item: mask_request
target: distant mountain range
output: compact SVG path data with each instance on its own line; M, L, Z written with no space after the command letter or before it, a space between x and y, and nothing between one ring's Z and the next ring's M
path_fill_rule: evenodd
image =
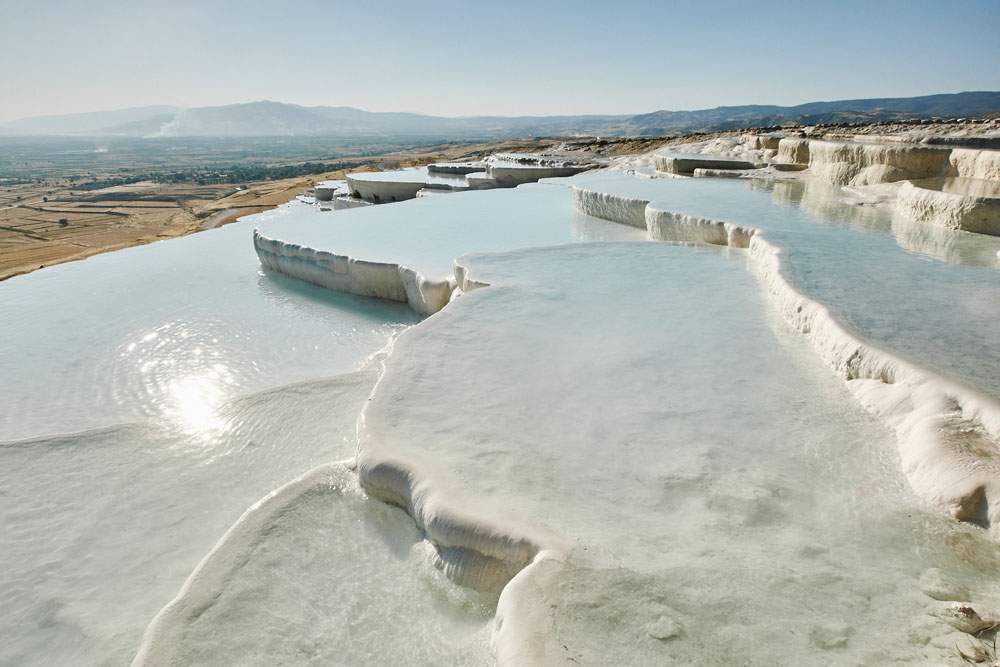
M371 112L351 107L305 106L266 101L210 107L182 108L166 106L152 106L111 111L25 118L0 125L0 135L114 136L125 137L241 137L302 136L460 139L584 135L659 135L777 125L880 121L938 117L977 117L1000 112L1000 91L980 91L904 98L865 99L810 103L789 107L765 105L732 106L690 111L659 111L636 115L522 116L513 117L485 116L451 118L398 112Z

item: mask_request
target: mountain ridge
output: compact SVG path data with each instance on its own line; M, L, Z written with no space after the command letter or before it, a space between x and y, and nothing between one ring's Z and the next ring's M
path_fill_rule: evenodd
M445 117L406 112L373 112L349 106L306 106L265 100L225 105L185 108L160 105L74 114L35 116L0 124L0 135L16 136L231 137L296 136L410 137L470 139L524 136L621 135L635 136L735 129L741 127L842 122L867 122L936 117L978 117L1000 112L1000 91L972 91L901 98L871 98L809 102L792 106L768 105L734 105L695 110L660 110L642 114L529 116L475 116Z

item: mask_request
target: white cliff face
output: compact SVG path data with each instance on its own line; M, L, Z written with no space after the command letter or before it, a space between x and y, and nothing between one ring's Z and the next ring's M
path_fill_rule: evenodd
M835 185L865 185L892 182L908 179L933 177L943 174L947 168L950 150L946 149L919 146L817 141L809 141L809 170L812 175Z
M792 164L808 164L810 155L809 151L810 141L803 138L787 137L779 140L778 151L776 158L777 162Z
M572 188L576 209L586 215L646 230L646 208L649 200L638 198L630 198L574 186Z
M966 178L990 180L996 182L1000 182L1000 151L994 150L978 150L957 148L952 150L949 159L952 168L957 176Z
M267 238L255 230L253 239L254 247L262 264L269 269L336 291L362 296L406 303L419 315L429 315L441 309L450 299L453 284L448 280L429 280L413 269L395 264L361 260Z

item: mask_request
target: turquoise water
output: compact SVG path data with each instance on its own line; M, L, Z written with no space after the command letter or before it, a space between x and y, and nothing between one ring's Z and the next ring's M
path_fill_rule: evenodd
M275 210L256 217L262 233L272 238L366 260L396 263L418 270L427 277L442 278L452 275L454 259L469 252L510 250L518 248L553 245L587 240L643 238L640 232L577 213L568 191L564 187L548 185L525 185L517 188L450 194L446 197L429 198L352 210L349 215L326 216L306 207Z
M461 188L468 187L464 175L435 172L429 172L426 167L418 167L399 170L393 170L381 172L360 172L351 174L351 177L359 180L380 181L393 181L418 183L420 182L431 185L444 185Z
M0 402L0 567L5 573L0 590L0 635L9 638L0 649L0 664L121 664L130 660L150 619L173 597L199 561L251 503L318 464L352 456L356 419L377 377L378 360L370 361L399 331L420 321L406 305L335 293L262 270L252 247L253 228L321 232L351 227L362 253L389 236L428 250L463 227L474 204L456 210L434 237L421 239L395 227L407 210L373 206L386 220L369 228L374 238L341 221L368 222L368 208L331 213L300 202L214 230L52 267L0 283L0 376L5 380ZM620 226L576 215L557 190L549 188L550 197L539 199L534 224L542 232L517 239L529 225L503 231L499 210L490 217L493 235L474 247L570 241L589 230L619 234ZM443 274L472 238L466 235L432 251ZM455 626L458 638L468 634L447 602L423 607L413 600L414 608L439 610L441 627ZM370 645L355 638L354 656L378 649L379 629L369 629ZM429 568L422 558L398 567ZM467 630L479 637L485 622L476 622ZM433 217L415 228L434 229ZM423 200L406 204L425 211ZM310 531L292 531L306 540Z
M462 262L492 287L469 292L442 312L401 335L382 381L366 407L361 455L415 461L432 479L429 504L455 506L491 525L515 525L539 532L567 552L566 565L525 593L532 631L547 638L547 655L566 655L581 664L788 664L828 665L932 664L947 652L908 639L929 603L917 583L928 566L980 586L989 581L948 544L969 537L988 555L992 542L922 504L909 490L899 465L893 435L861 410L842 383L834 379L804 338L783 325L746 268L744 253L723 248L686 248L656 243L595 243L466 257Z
M829 307L836 317L866 340L922 366L1000 396L1000 338L995 327L1000 318L1000 240L966 232L949 232L952 250L942 262L939 253L941 237L922 234L925 230L897 218L890 211L838 202L839 189L811 184L725 179L639 179L620 174L580 175L569 182L606 192L651 200L655 206L668 210L764 229L768 240L784 249L783 271L803 294Z
M210 406L243 394L354 370L366 357L384 346L390 334L418 320L406 307L334 293L279 276L264 276L251 244L253 222L239 222L217 230L101 255L11 279L0 284L0 299L5 313L0 346L0 373L6 386L0 405L0 441L98 428L143 418L210 419Z
M714 624L752 596L747 616L725 623L724 644L775 639L743 628L762 616L790 625L812 599L802 586L828 586L832 600L816 601L818 635L867 632L865 600L888 604L901 624L924 600L912 588L923 567L950 568L974 581L984 569L981 532L928 513L904 486L887 432L866 419L799 340L789 341L745 270L743 254L636 243L645 232L576 213L568 182L651 199L665 208L757 227L785 251L784 271L800 291L823 304L862 337L921 365L1000 395L1000 279L992 239L925 234L877 208L841 203L838 191L799 184L698 179L653 181L603 173L504 190L465 193L330 213L299 203L207 232L57 266L0 283L0 378L0 526L1 608L14 610L0 619L0 663L126 663L134 654L144 628L247 506L315 465L352 456L356 446L355 422L377 379L381 350L405 329L402 347L388 358L389 377L413 372L427 380L400 382L399 419L389 419L402 452L436 442L438 473L480 490L467 504L541 523L595 555L580 567L602 581L613 610L640 587L677 600L675 612L697 619L698 597L675 582L692 581L709 595L718 569L766 571L779 546L801 559L791 580L772 573L748 584L746 596L714 595L704 617ZM218 657L212 637L232 613L260 619L260 627L244 623L234 643L290 659L303 646L284 640L315 620L329 596L313 595L305 610L282 606L301 587L364 602L368 579L359 563L380 563L379 592L407 591L389 618L394 629L407 614L456 641L411 654L430 663L469 645L471 663L483 660L484 614L443 583L395 587L393 577L434 569L406 550L421 540L401 516L357 502L327 513L324 499L310 498L258 546L203 627L193 628L187 656ZM337 294L261 270L250 241L254 227L271 237L363 259L403 263L431 277L448 276L457 257L594 241L573 247L471 258L472 267L496 285L408 330L420 321L406 306ZM608 625L585 616L559 633L587 656ZM858 577L893 582L848 594L838 587L875 554L892 558ZM335 516L345 518L367 550L390 549L369 558L342 541L327 552L316 540L338 540ZM351 655L370 656L393 628L366 627ZM700 654L713 640L679 617L693 639L673 659ZM268 613L252 601L258 595L280 614L281 639L263 632ZM596 601L559 594L555 604L591 609ZM310 654L331 659L316 634L304 633ZM849 656L884 658L866 638ZM347 580L324 580L344 559L352 559ZM573 511L544 515L572 497ZM440 599L428 605L413 598L429 590ZM766 588L789 598L780 604L760 593ZM401 436L430 430L420 443ZM400 539L378 537L384 524ZM406 637L391 642L405 656ZM708 549L702 569L690 564Z

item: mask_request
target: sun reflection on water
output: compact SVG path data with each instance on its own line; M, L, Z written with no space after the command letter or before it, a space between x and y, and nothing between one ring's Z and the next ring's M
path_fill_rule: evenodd
M168 403L167 410L170 415L183 429L191 434L207 437L225 430L227 421L219 414L219 409L226 395L225 388L224 374L216 367L202 373L184 376L170 381L167 390Z
M131 393L122 398L138 401L149 415L162 417L175 429L187 436L200 448L208 447L219 441L230 428L229 419L225 415L225 406L238 384L239 372L232 367L231 349L219 344L220 338L211 331L193 332L187 322L171 321L161 325L154 330L141 332L123 347L121 355L137 380Z

